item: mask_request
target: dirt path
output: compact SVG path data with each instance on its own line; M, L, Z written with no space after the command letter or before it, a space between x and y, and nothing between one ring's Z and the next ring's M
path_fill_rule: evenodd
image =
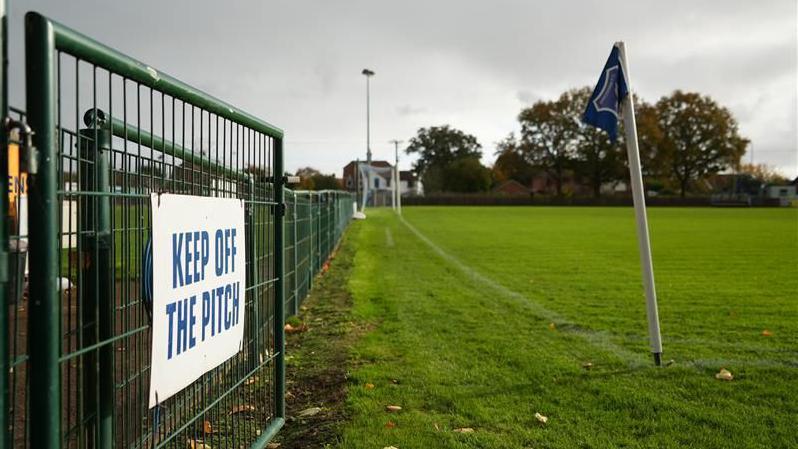
M350 348L365 330L351 321L352 300L347 285L353 265L354 250L347 242L358 229L350 229L329 264L329 268L314 280L313 290L302 306L299 317L287 320L293 326L305 330L287 334L287 422L276 439L280 449L305 448L322 448L338 442L339 424L347 418L345 403L347 392Z

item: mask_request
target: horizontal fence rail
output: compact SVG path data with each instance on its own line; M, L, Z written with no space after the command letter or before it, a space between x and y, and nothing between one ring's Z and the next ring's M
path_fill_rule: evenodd
M28 174L28 182L9 207L12 216L5 270L10 279L5 288L9 314L0 322L7 342L7 407L0 411L11 429L4 442L18 448L108 448L209 447L218 448L264 447L285 422L284 316L297 312L312 286L313 277L322 271L352 217L354 196L340 191L307 192L286 190L283 165L282 130L34 12L26 16L26 112L14 111L15 119L26 120L33 130L35 164ZM246 278L244 343L237 354L175 395L149 410L151 315L144 291L144 253L151 236L150 194L173 193L198 196L242 199L245 205Z

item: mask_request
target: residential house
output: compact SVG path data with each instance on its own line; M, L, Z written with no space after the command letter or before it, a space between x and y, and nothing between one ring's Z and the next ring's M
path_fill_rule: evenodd
M502 195L511 196L530 196L532 192L530 189L514 179L510 179L491 189L493 193Z
M389 162L382 160L377 161L372 161L371 166L383 169L391 169L379 172L373 171L368 174L369 196L367 200L367 206L390 206L391 202L392 188L392 172L393 166ZM356 173L356 161L352 161L343 168L343 185L345 190L353 192L358 190L357 184L359 177ZM362 189L362 180L360 180L361 186Z
M400 194L403 196L418 196L423 194L422 186L420 182L412 171L401 171L401 169L399 173L400 179Z

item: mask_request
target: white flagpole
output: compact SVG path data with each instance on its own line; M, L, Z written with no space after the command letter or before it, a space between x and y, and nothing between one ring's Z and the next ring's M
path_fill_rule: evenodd
M646 210L644 189L640 161L636 124L628 64L626 57L625 46L623 42L617 42L624 76L628 92L624 100L623 109L624 126L626 131L626 140L631 182L637 227L637 231L643 281L647 303L647 310L650 344L655 363L658 367L661 363L662 347L655 285Z

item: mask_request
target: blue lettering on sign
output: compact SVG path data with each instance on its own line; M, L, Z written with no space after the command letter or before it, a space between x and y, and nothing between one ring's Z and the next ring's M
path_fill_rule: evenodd
M183 279L181 257L182 239L184 234L180 233L176 233L172 235L172 243L173 281L173 289L179 286L183 286Z
M172 289L194 283L201 282L206 279L206 268L210 260L210 241L208 231L189 231L172 234Z
M165 310L168 323L167 350L167 359L171 359L197 346L197 333L201 341L205 341L237 326L240 322L241 292L240 282L234 282L202 292L202 300L198 303L197 295L177 300L166 305ZM196 310L198 305L201 309L199 313L200 318L199 323L200 329L196 329L198 323Z
M198 341L204 342L233 328L238 325L242 303L240 282L227 283L203 286L201 293L176 298L165 306L164 311L168 322L167 349L167 359L172 359L196 347ZM235 260L237 253L237 230L232 228L214 230L214 266L212 271L207 267L211 260L210 235L208 231L200 230L189 230L172 233L171 244L172 289L176 290L182 287L206 281L206 274L217 277L236 272Z

